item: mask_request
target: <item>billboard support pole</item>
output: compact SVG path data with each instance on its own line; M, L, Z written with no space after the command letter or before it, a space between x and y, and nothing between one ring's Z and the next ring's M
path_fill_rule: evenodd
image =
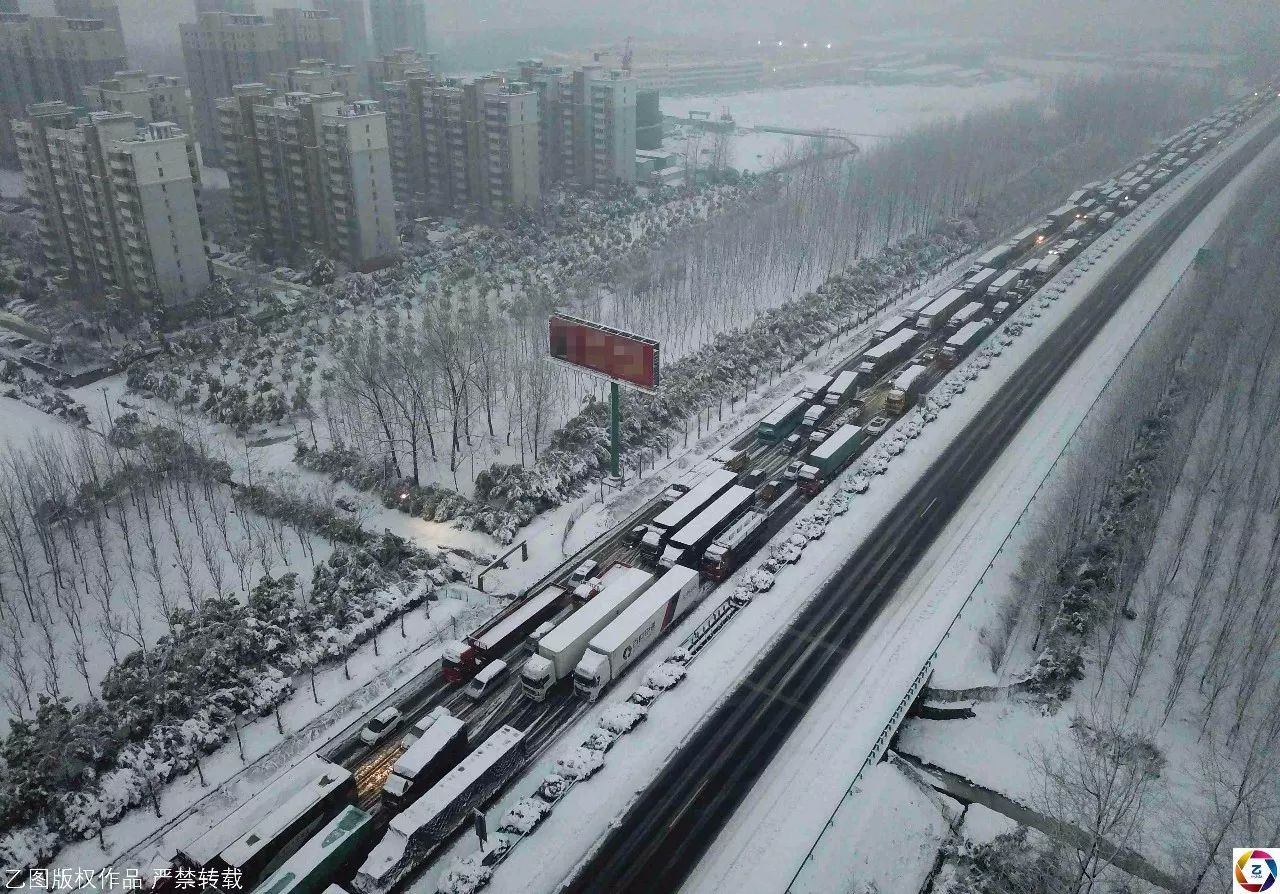
M615 381L610 381L611 430L610 457L610 475L616 479L620 477L620 391L619 384Z

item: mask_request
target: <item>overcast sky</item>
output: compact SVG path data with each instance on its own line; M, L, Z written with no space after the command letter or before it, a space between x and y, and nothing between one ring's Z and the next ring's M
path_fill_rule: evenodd
M720 40L741 40L748 35L835 41L867 35L888 27L1005 37L1028 33L1066 48L1155 40L1222 41L1257 32L1263 20L1277 21L1280 4L1254 0L1080 0L1066 3L1028 3L1023 0L797 0L647 0L643 3L597 3L584 0L426 0L432 25L442 34L531 29L529 52L536 49L562 28L564 42L617 42L629 34L698 33ZM176 51L178 23L194 19L191 0L119 0L132 46L170 44ZM259 0L260 12L275 6L310 5L310 0ZM20 0L25 10L50 13L53 0Z

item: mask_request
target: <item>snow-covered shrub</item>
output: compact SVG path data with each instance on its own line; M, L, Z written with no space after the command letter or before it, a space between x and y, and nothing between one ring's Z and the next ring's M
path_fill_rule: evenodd
M590 731L582 743L582 747L597 751L606 752L614 745L618 737L617 733L608 729L598 727Z
M555 773L567 780L578 782L588 779L601 769L604 765L605 759L602 752L578 746L572 748L555 761Z
M626 734L646 718L648 714L648 708L631 703L623 702L612 705L603 712L599 720L599 724L603 729L618 735Z
M528 835L553 809L548 802L539 797L531 798L523 798L515 802L499 822L498 831L514 834Z
M645 684L648 688L659 691L669 690L683 680L687 673L686 668L680 664L669 661L665 661L651 669L646 676Z
M628 697L628 701L634 704L645 706L652 704L656 699L659 693L651 688L644 686L639 687ZM679 660L674 653L671 660Z
M759 593L767 592L771 590L775 582L775 574L763 568L760 568L753 572L749 579L750 585L754 592Z
M437 888L438 894L472 894L484 888L492 879L493 869L484 863L484 854L477 852L457 859L441 877Z
M536 792L537 797L552 805L561 798L569 786L570 781L558 773L550 773L543 777Z

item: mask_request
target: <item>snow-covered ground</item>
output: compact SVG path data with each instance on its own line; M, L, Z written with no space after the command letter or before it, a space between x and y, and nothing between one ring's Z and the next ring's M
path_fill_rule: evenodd
M806 864L794 890L823 891L836 878L848 889L861 876L852 856L858 851L846 835L866 808L859 795L841 800L890 712L984 573L1108 380L1199 249L1217 227L1245 176L1224 190L1186 230L1057 385L942 534L792 736L781 757L770 766L689 881L687 891L706 891L768 881L762 888L780 891L800 865L815 840L814 858ZM1088 272L1019 339L952 404L944 426L935 424L913 446L908 463L925 461L951 426L960 426L977 412L1017 363L1069 309L1106 267L1101 263ZM956 747L949 725L938 724L938 753L950 757ZM972 745L972 757L1004 772L1008 763L990 758L989 743ZM1026 728L1010 726L1000 740L1013 748ZM1131 242L1155 221L1152 215L1121 239ZM1254 172L1278 151L1273 144L1248 169ZM840 807L826 836L817 838L836 805Z
M789 146L800 147L808 138L752 131L758 125L817 130L829 129L856 134L874 134L889 136L939 118L960 117L970 111L1035 97L1041 91L1037 82L1027 77L971 86L934 86L912 85L888 86L832 85L755 91L743 93L661 97L662 114L685 118L691 110L709 111L714 119L727 109L739 126L729 165L753 171L766 169L785 156ZM681 140L668 140L668 149L677 152L686 150ZM702 148L712 145L710 134L701 138ZM871 145L875 140L854 138L861 145Z
M856 772L893 705L933 649L967 592L959 577L968 570L977 578L987 561L962 568L936 558L954 553L958 538L1010 526L1044 475L1054 450L1008 451L972 499L975 510L954 522L913 578L848 663L849 677L823 694L841 705L819 704L808 714L790 749L772 766L691 881L692 889L781 890ZM1101 264L1084 274L1064 298L1043 308L1034 300L1024 311L1040 315L1033 328L1007 348L890 468L844 517L832 520L821 549L780 573L774 591L758 598L702 652L685 682L653 705L648 722L615 745L600 776L573 791L530 840L520 846L493 876L492 891L552 890L590 851L592 844L754 660L809 596L818 591L878 520L982 405L1105 268ZM1149 286L1134 296L1073 372L1086 371L1096 394L1105 378L1098 370L1117 363L1165 292ZM531 768L490 813L494 821L516 800L530 793L561 751L581 741L597 724L595 709L563 735L546 760ZM1066 403L1026 427L1046 445L1066 441L1088 407L1075 396L1081 386L1058 389L1056 396L1073 395ZM1198 222L1167 256L1147 283L1169 282L1171 266L1188 263L1207 229ZM1105 236L1085 256L1132 242L1154 222L1150 204L1124 225L1125 232ZM418 894L431 891L442 869L475 847L469 839L441 858L413 889ZM609 699L623 699L663 655L662 650L610 690ZM678 642L713 609L714 597L673 633L668 642ZM753 564L730 581L723 593L756 570ZM827 767L820 781L813 776L812 766ZM923 581L930 583L931 600L920 591ZM912 637L900 635L911 625Z

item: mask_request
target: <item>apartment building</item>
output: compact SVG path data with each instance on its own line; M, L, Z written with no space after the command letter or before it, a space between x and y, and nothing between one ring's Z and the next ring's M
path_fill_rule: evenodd
M153 122L140 126L131 112L93 112L83 117L80 110L59 101L34 105L29 116L14 123L26 189L40 208L39 234L48 262L62 269L73 286L98 295L114 289L129 300L179 307L203 294L211 282L199 212L199 173L193 140L171 122Z
M340 53L332 60L351 67L355 70L360 93L367 93L368 87L366 64L373 54L367 25L365 0L312 0L314 9L326 11L340 22L342 40Z
M369 0L369 5L374 47L378 54L383 55L401 48L410 48L423 55L428 51L427 38L426 0Z
M576 70L560 83L559 109L561 126L559 176L590 188L605 186L618 182L632 183L635 179L636 126L636 81L620 69L606 70L600 64L590 64Z
M226 12L251 15L256 12L255 0L193 0L197 17L207 12Z
M355 98L358 93L357 77L353 66L328 63L322 59L302 59L298 65L283 72L273 73L267 77L267 85L278 94L296 93L321 94L338 93L348 98Z
M82 86L96 82L128 67L123 37L118 30L108 28L102 20L33 16L21 13L0 13L0 166L18 168L17 150L11 120L26 117L28 107L35 103L56 100L79 103Z
M276 254L297 262L309 248L320 249L352 269L369 270L390 264L399 252L386 117L370 100L350 103L342 93L277 92L263 83L237 85L232 96L217 101L236 226L244 235L257 234Z
M345 52L342 23L332 12L319 9L277 8L272 11L272 17L280 34L280 46L287 64L293 65L302 59L340 61Z
M200 13L197 23L180 25L181 42L195 119L195 136L199 140L206 163L220 163L222 151L215 100L232 95L232 89L236 84L264 82L271 72L283 70L297 59L287 59L281 44L280 32L273 21L261 15L214 11Z
M563 84L570 82L570 76L564 68L559 66L547 66L539 59L527 59L517 62L516 74L520 81L527 84L537 97L539 117L539 150L541 183L544 188L563 179L563 118L560 105Z
M73 19L94 19L103 21L106 28L117 31L123 36L124 30L118 5L114 0L54 0L54 11L56 16Z
M270 74L298 65L301 60L338 60L342 51L341 22L329 12L288 8L274 9L271 17L223 11L207 11L199 14L197 22L180 25L181 40L195 118L195 131L207 162L221 164L222 148L215 101L230 96L235 85L249 83L266 83Z
M414 214L426 211L449 213L476 212L494 217L516 207L536 208L541 198L538 110L538 97L526 84L492 75L465 82L460 79L435 79L426 71L410 71L405 79L384 84L396 197Z
M380 101L387 99L383 84L403 81L412 74L427 75L438 70L437 54L433 53L420 53L416 50L407 47L394 50L366 61L367 82L369 86L369 96Z
M143 123L171 121L185 134L193 134L193 115L191 103L184 83L180 78L164 75L150 75L142 70L118 71L111 77L84 87L82 91L85 107L92 111L127 112Z

